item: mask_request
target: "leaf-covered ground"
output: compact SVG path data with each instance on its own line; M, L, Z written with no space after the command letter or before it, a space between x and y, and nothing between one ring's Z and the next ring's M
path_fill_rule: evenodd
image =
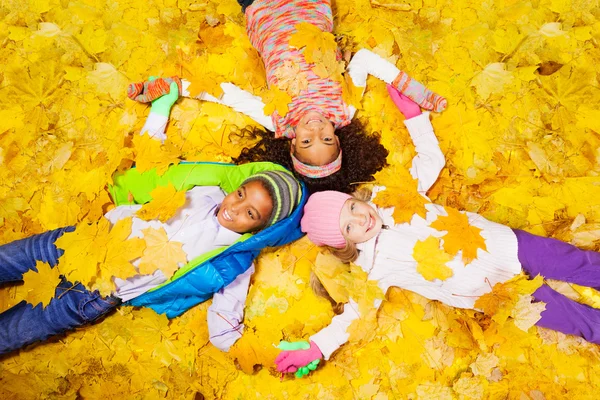
M0 359L0 397L4 399L65 398L170 398L277 399L560 399L596 399L600 381L600 348L573 337L534 327L525 332L517 325L519 310L515 285L512 311L503 318L446 307L400 290L391 290L377 315L373 313L353 327L351 342L307 379L280 378L272 366L279 340L305 338L329 323L333 314L328 302L314 296L307 285L311 269L321 276L344 276L350 288L336 287L339 292L359 290L373 295L373 288L355 268L349 274L305 240L260 257L246 309L246 334L226 355L207 342L206 303L171 321L150 311L123 308L98 324ZM0 161L0 244L62 226L97 221L111 205L105 186L114 171L135 163L141 168L162 168L178 159L227 161L248 142L234 133L252 121L224 107L186 99L174 106L166 144L161 147L137 137L149 108L126 99L125 85L155 75L181 75L191 80L197 90L217 91L219 82L230 81L268 99L262 65L245 35L244 18L236 1L178 0L1 0L0 5ZM352 52L364 46L382 55L448 99L450 107L432 120L448 164L429 196L437 203L477 212L495 221L597 250L600 246L600 94L598 75L600 71L600 8L596 0L481 1L433 0L337 0L334 5L336 31L341 45ZM383 84L371 77L359 115L373 131L381 132L393 166L407 166L415 151ZM596 292L560 284L561 291L594 305L600 300ZM0 311L17 302L19 285L0 288Z

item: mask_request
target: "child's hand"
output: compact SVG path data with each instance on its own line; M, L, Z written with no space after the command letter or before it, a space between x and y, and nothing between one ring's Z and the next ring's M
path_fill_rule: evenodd
M295 373L298 378L308 374L311 370L315 370L321 358L323 357L321 351L315 343L311 341L310 344L306 342L293 342L293 343L282 341L278 347L283 350L277 357L275 361L278 372L289 373Z
M412 118L421 114L421 110L419 105L405 96L397 90L393 85L387 84L386 87L389 94L391 98L396 106L407 119Z
M170 89L169 93L162 96L152 101L151 112L157 114L169 117L171 108L177 100L179 96L179 90L178 86L176 82L172 82L170 85ZM156 79L156 77L150 77L148 81L152 81Z

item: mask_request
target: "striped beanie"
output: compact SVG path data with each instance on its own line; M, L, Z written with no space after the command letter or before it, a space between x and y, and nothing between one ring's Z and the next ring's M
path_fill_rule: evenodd
M271 170L254 174L245 180L241 185L257 180L263 183L265 187L268 191L273 202L273 210L266 224L267 227L275 224L291 215L295 208L300 202L302 194L301 187L299 183L289 171Z

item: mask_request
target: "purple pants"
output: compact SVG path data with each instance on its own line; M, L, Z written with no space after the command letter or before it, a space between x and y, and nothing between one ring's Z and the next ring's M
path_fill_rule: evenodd
M538 236L519 230L514 230L518 241L518 257L524 271L533 277L539 274L545 278L563 281L597 289L600 288L600 253L592 251L586 251L559 240ZM535 299L546 303L546 309L541 314L541 318L536 325L569 334L580 336L590 342L600 344L600 310L576 302L557 292L544 284L532 294Z

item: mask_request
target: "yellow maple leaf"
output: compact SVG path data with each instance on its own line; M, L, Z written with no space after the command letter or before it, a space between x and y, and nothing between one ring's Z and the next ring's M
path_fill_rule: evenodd
M143 205L141 209L136 212L136 215L140 218L147 221L157 219L163 222L165 222L174 215L178 208L184 204L186 200L186 191L177 191L172 183L169 183L167 187L159 186L150 192L152 199L151 201Z
M349 299L348 290L345 285L349 280L350 271L348 265L342 262L336 257L329 253L319 253L315 260L313 270L316 275L327 291L330 296L338 303L346 303Z
M362 96L365 88L355 86L353 81L349 74L344 74L344 78L341 82L342 86L342 98L345 104L354 106L356 109L360 109Z
M203 20L200 25L198 32L198 42L208 49L213 52L225 53L231 45L233 39L225 30L225 24L219 23L214 26L210 25L206 20Z
M299 49L304 48L304 55L305 59L308 63L312 63L318 61L318 57L329 51L335 52L337 49L337 44L334 35L328 32L324 32L313 24L303 22L296 25L297 31L290 37L289 44L292 47Z
M56 241L56 246L66 251L59 259L59 264L62 272L70 281L77 281L87 286L98 275L98 264L104 261L106 255L110 222L104 218L96 223L84 224L79 224L74 232L67 232Z
M301 91L306 90L308 86L308 75L305 71L301 71L300 66L296 63L286 59L283 64L276 69L273 74L277 79L276 86L283 90L291 96L295 96L299 95Z
M477 249L480 248L485 251L487 248L484 240L480 233L481 229L470 225L467 215L453 208L445 208L448 216L439 216L430 226L435 229L441 231L448 231L443 237L444 242L443 247L448 254L455 256L458 252L462 250L462 259L465 265L469 263L477 257Z
M506 64L497 62L486 65L486 67L472 79L471 86L474 86L484 101L493 93L501 92L505 86L511 83L513 79L511 72L506 71Z
M231 348L228 355L236 359L241 369L247 374L251 374L255 372L255 367L263 366L273 366L275 359L279 353L279 349L274 346L278 343L273 344L265 341L253 331L246 330L243 335Z
M163 174L171 164L175 165L179 163L179 150L174 148L168 144L161 144L160 141L153 139L146 133L142 135L135 135L132 141L134 145L136 153L136 167L141 172L142 172L156 168L159 175Z
M495 354L491 353L484 354L479 354L474 362L469 365L474 375L488 378L492 375L492 370L498 366L499 358Z
M377 205L381 207L394 207L393 218L396 223L400 223L409 222L415 213L425 218L426 214L425 204L430 202L418 193L417 188L417 180L412 178L407 169L397 166L393 166L377 173L375 177L378 182L385 183L386 189L377 193L373 201Z
M262 97L265 104L264 109L265 115L270 115L276 111L282 117L286 115L288 111L288 106L292 101L292 99L288 93L279 89L276 85L272 85L266 93Z
M455 354L453 346L452 348L446 343L442 334L432 337L426 340L424 346L426 351L422 353L422 358L429 367L434 369L441 370L445 368L443 367L449 366L453 363Z
M511 313L511 316L514 320L514 324L520 329L526 332L538 321L541 319L541 312L545 310L546 306L545 302L532 302L533 299L531 295L519 295L516 303Z
M174 71L176 75L181 76L191 83L188 89L190 96L194 98L205 92L218 98L224 93L219 83L226 82L225 78L215 71L215 66L208 62L207 57L194 57L190 62L180 61L179 67L181 72L178 73ZM221 56L221 62L229 62L225 60Z
M47 263L36 261L36 270L30 270L23 274L24 284L17 287L16 296L18 299L25 300L35 307L41 302L44 309L55 295L56 288L60 281L60 272L57 267L53 268Z
M432 236L423 241L418 241L415 246L413 252L413 256L417 262L417 271L427 280L432 281L436 279L445 280L453 275L453 270L445 265L446 262L450 261L452 257L445 252L440 247L440 240L437 238Z
M180 263L185 263L188 257L182 248L182 243L169 240L163 227L159 229L149 228L142 230L146 244L146 248L143 252L143 255L138 268L141 274L151 274L159 269L163 272L168 279L178 268Z
M130 261L135 259L141 257L146 246L144 239L138 238L128 238L131 233L132 218L130 217L117 221L112 228L109 234L107 245L107 250L104 262L100 264L101 276L108 279L114 276L125 279L136 274L136 271Z
M312 68L312 70L315 74L321 78L326 79L330 79L339 82L343 82L343 73L345 69L344 62L337 60L336 53L335 51L329 51L322 54L316 58L315 64ZM318 54L317 52L314 53Z
M500 282L495 284L490 292L479 297L474 304L475 308L482 310L487 315L493 316L491 318L502 326L511 314L515 305L519 299L519 295L530 295L543 284L543 278L538 275L534 279L530 279L526 276L521 274L505 282Z

